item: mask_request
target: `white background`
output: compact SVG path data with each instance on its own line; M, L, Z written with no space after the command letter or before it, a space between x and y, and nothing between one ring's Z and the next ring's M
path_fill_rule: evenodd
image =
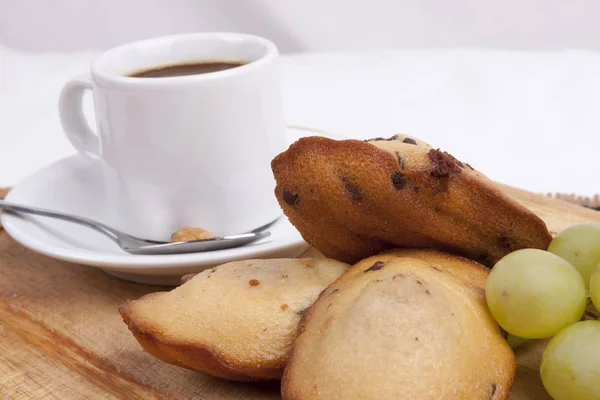
M421 48L466 46L520 49L600 48L598 21L600 14L600 1L594 0L232 0L0 0L0 40L9 46L31 50L73 50L93 48L107 48L123 42L156 35L195 31L243 31L265 36L275 41L282 51L351 51L378 48Z
M353 137L385 136L400 132L412 134L454 153L494 179L539 192L575 192L589 196L600 191L600 23L600 2L589 0L504 0L386 0L57 0L0 0L0 186L14 183L48 163L74 151L62 134L56 111L56 99L63 84L74 75L85 71L97 51L123 42L164 34L197 31L243 31L265 36L276 42L283 52L307 54L285 56L282 62L286 117L289 123L316 127Z

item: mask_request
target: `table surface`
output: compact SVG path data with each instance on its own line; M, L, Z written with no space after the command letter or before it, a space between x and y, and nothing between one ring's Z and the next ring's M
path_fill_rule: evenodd
M151 292L168 289L131 283L113 278L94 268L62 262L31 252L15 242L4 232L0 230L0 399L160 399L167 398L232 399L279 399L278 383L248 384L229 382L160 362L143 351L129 332L117 311L117 306L128 299L134 299ZM587 221L600 221L600 213L567 203L505 187L508 193L540 215L554 233L572 224ZM538 373L539 361L545 342L539 341L516 349L518 367L511 399L549 399L541 384Z

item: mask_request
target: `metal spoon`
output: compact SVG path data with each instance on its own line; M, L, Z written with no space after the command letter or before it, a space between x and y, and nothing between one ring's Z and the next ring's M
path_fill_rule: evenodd
M106 225L90 219L39 208L19 205L0 200L0 208L10 212L26 213L58 219L83 225L93 229L103 234L118 244L119 247L125 251L132 254L177 254L209 251L226 249L235 247L239 247L264 237L270 236L270 232L264 230L276 222L275 220L250 232L236 235L199 240L180 242L169 242L155 241L138 238L121 232Z

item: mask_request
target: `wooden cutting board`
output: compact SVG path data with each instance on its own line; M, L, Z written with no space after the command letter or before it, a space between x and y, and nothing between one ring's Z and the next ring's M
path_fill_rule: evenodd
M278 383L260 384L244 384L225 381L163 363L144 353L127 329L117 311L117 306L126 300L137 298L150 292L167 289L119 281L94 268L61 262L32 252L13 241L5 232L0 231L0 399L157 399L172 398L225 399L280 399ZM541 216L553 234L573 224L589 221L600 221L600 213L568 203L505 187L506 192ZM545 345L545 341L536 341L516 349L518 367L511 399L550 399L543 388L538 373L540 358Z

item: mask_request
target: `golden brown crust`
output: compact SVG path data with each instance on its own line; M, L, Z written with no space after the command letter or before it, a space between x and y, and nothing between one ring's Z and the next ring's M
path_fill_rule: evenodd
M368 258L353 266L321 293L318 300L304 313L294 347L283 376L281 391L284 400L314 400L338 398L443 400L480 399L502 400L508 398L516 367L514 356L485 305L485 281L489 271L481 265L466 259L431 250L398 250Z
M212 349L198 344L164 337L150 327L138 323L132 315L132 302L127 302L119 307L119 311L134 336L146 352L161 360L170 364L205 373L220 378L244 382L276 380L281 378L285 361L275 366L248 366L236 365L232 366Z
M172 234L171 241L174 242L181 242L188 241L203 240L210 239L215 237L215 235L201 228L185 227Z
M415 145L398 140L381 140L369 142L354 140L338 141L320 137L301 138L271 162L277 184L275 194L285 214L308 242L329 257L352 263L386 249L398 247L411 248L434 248L465 256L491 266L505 254L521 248L546 248L552 239L543 221L521 205L506 196L485 176L447 154L418 141Z
M134 336L147 352L168 363L227 379L239 381L263 381L280 379L293 342L297 334L298 323L304 309L311 305L322 290L349 267L333 259L300 259L247 260L229 263L194 275L184 277L182 285L170 292L152 293L137 300L129 301L119 307L119 311Z

